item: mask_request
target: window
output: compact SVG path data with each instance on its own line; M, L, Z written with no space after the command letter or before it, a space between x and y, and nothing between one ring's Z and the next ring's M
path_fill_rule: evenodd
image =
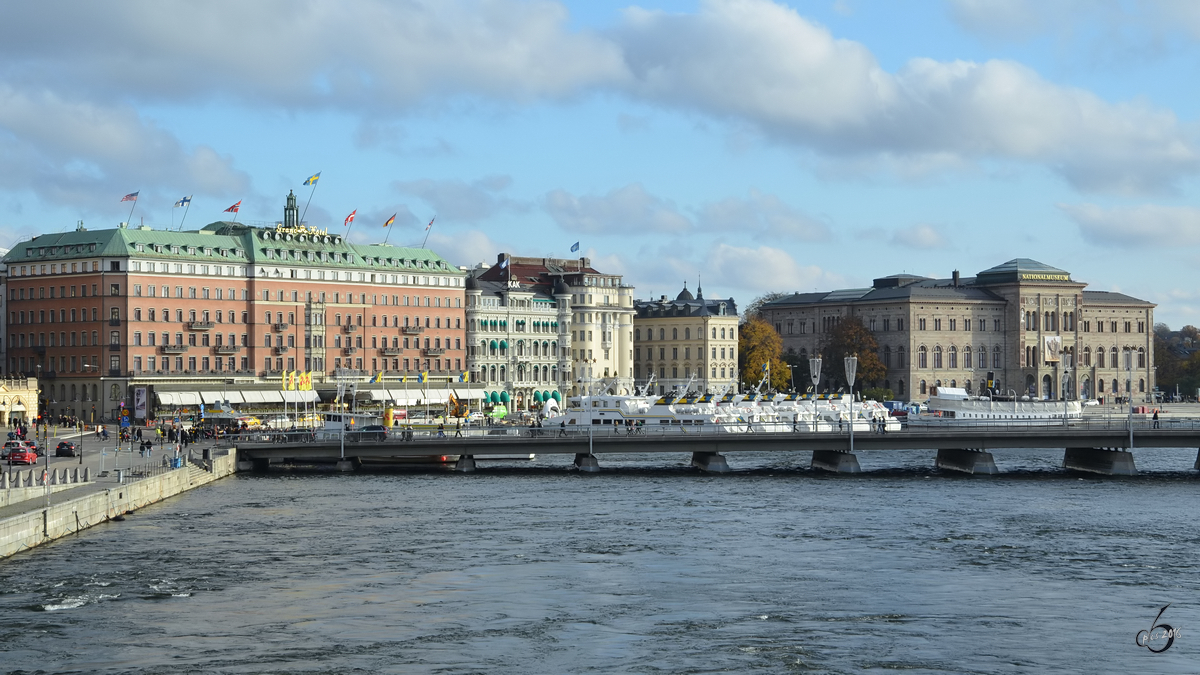
M918 367L923 369L928 367L927 358L927 350L925 346L920 346L918 354Z

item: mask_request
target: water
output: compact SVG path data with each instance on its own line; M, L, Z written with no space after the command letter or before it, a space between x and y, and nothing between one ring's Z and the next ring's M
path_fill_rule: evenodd
M1001 477L946 476L929 468L933 453L859 453L865 475L832 477L807 470L808 455L731 454L732 475L706 476L687 468L684 455L601 458L602 475L567 472L568 457L484 467L475 476L446 473L240 475L0 563L0 663L6 672L85 673L840 673L895 670L917 673L1124 672L1192 673L1200 639L1197 562L1200 526L1193 450L1138 451L1139 477L1125 479L1082 478L1059 471L1060 451L997 452ZM1169 651L1156 655L1134 645L1134 637L1170 601L1163 619L1183 632Z

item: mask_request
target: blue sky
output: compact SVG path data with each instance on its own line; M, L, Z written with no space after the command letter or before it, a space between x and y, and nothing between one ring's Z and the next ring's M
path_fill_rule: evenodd
M944 277L957 268L966 276L1015 257L1030 257L1068 270L1095 289L1123 291L1158 303L1157 319L1173 326L1200 322L1200 293L1195 288L1200 230L1197 76L1200 65L1200 3L1171 0L977 0L769 2L762 0L644 3L483 1L298 3L269 1L218 2L1 3L0 46L0 246L41 231L113 226L129 214L120 196L140 189L134 220L165 228L180 223L174 200L193 194L187 226L202 226L242 199L241 221L276 221L288 189L307 199L306 176L323 172L306 219L335 230L357 208L353 241L382 241L384 219L398 212L390 243L420 244L425 223L438 216L428 245L458 265L495 260L496 253L566 256L576 240L600 269L623 273L641 297L670 294L701 277L706 292L747 302L764 293L868 285L872 278L902 271Z

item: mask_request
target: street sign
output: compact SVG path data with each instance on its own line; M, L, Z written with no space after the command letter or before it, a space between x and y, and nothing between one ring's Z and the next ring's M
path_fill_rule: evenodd
M120 425L122 427L129 427L130 423L129 416L124 414L121 418Z

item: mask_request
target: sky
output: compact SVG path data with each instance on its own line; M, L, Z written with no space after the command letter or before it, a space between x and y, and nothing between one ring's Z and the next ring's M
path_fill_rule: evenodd
M639 299L669 295L702 282L706 297L733 297L743 306L761 294L869 286L873 278L904 272L946 278L957 268L965 277L1020 256L1062 268L1094 290L1115 290L1157 303L1156 320L1174 327L1200 323L1200 123L1200 3L1189 0L850 0L799 2L727 0L627 3L494 0L230 1L0 2L0 247L43 232L110 228L128 219L157 228L194 228L229 217L223 210L241 200L241 222L278 222L288 190L296 191L310 225L345 232L344 218L356 210L350 240L408 245L425 245L457 265L495 262L497 254L590 258L600 271L623 274ZM190 194L187 214L172 204ZM315 190L301 184L320 171ZM136 205L120 199L137 190Z

